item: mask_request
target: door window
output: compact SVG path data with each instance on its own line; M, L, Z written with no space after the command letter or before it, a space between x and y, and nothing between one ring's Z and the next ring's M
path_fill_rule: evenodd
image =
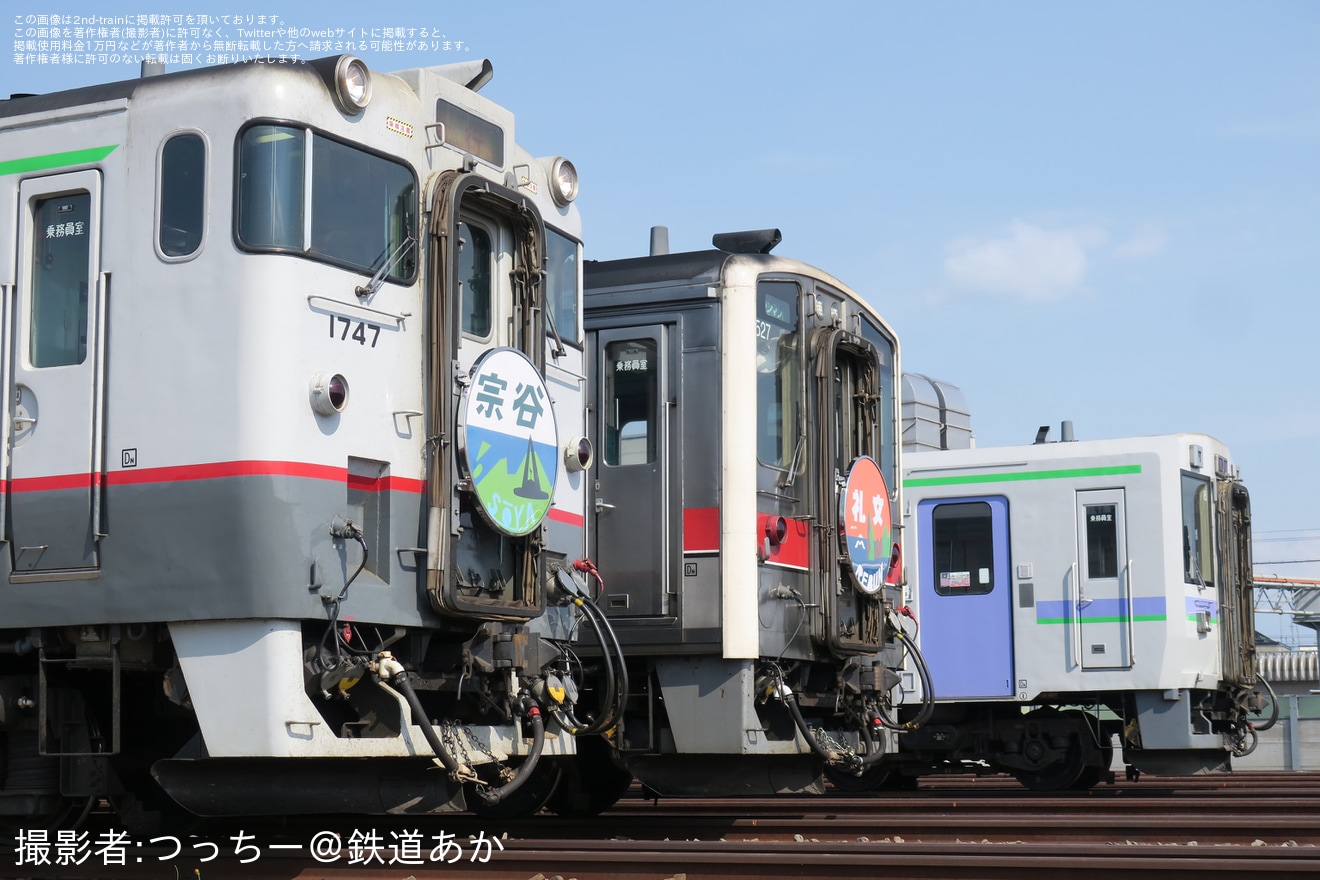
M1118 568L1117 509L1115 505L1085 505L1086 529L1086 548L1087 570L1089 578L1114 578L1118 576Z
M935 561L932 572L934 593L941 596L980 595L991 593L994 586L994 551L992 537L992 514L990 505L985 502L939 504L932 512L932 524Z
M609 343L605 350L605 464L624 465L649 463L655 460L658 435L658 416L656 403L658 392L658 367L656 343L651 340L631 340Z
M80 364L87 358L88 288L91 249L90 194L83 192L37 199L33 203L35 245L32 263L32 305L29 359L33 367L53 367Z
M492 300L493 252L491 234L485 229L465 221L459 223L458 279L461 300L463 332L484 339L490 335L492 323Z

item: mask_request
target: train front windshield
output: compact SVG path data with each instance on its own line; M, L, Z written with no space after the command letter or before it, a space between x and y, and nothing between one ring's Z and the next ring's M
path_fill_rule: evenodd
M547 315L559 339L564 343L580 345L579 308L581 281L577 242L547 227L546 233L547 241L546 279Z
M385 279L406 284L415 277L417 248L408 245L416 240L416 182L408 166L305 129L262 123L247 128L241 135L238 152L235 230L237 241L248 250L291 252L372 275L388 262ZM310 165L310 201L305 197Z
M763 281L758 284L757 353L758 457L762 463L781 469L791 469L793 455L798 437L802 381L799 336L798 286L793 282Z

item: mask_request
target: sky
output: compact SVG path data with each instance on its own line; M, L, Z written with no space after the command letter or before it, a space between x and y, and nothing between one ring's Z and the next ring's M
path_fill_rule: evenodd
M288 0L137 4L124 0L66 5L20 1L11 7L11 49L0 63L0 93L47 91L136 76L137 64L29 50L46 15L146 16L231 17L212 28L237 41L235 16L383 41L353 50L376 70L389 70L487 57L496 77L482 92L515 112L520 140L539 155L565 155L579 169L588 260L645 254L651 225L668 226L672 251L704 249L715 232L778 226L784 237L776 252L822 267L847 283L880 311L901 338L903 367L959 386L968 401L978 446L1030 443L1038 426L1072 420L1079 440L1190 431L1212 434L1228 445L1252 495L1257 574L1320 579L1320 401L1316 336L1320 322L1320 4L1310 0L995 2L584 2L486 4L406 0L377 4ZM424 52L388 42L388 30L426 35ZM170 71L205 62L206 44L191 59L167 60ZM321 56L309 35L294 55Z

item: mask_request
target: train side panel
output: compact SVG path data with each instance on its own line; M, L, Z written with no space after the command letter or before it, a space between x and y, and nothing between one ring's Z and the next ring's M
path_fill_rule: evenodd
M905 474L910 558L908 596L921 622L919 638L930 666L938 716L964 730L947 741L1045 788L1065 777L1041 772L1043 766L1064 760L1046 745L1035 762L1022 760L1024 727L1013 719L1022 715L1075 738L1078 719L1090 724L1088 753L1097 768L1108 754L1110 734L1121 733L1128 763L1155 773L1226 765L1230 753L1246 748L1248 691L1256 684L1249 656L1250 583L1231 560L1249 546L1249 534L1232 525L1234 497L1246 498L1225 447L1204 435L1176 436L908 454ZM903 737L918 751L935 754L939 719L932 730Z

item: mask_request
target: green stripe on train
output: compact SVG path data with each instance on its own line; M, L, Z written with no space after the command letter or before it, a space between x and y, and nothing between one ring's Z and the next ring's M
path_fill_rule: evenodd
M1122 623L1127 622L1127 616L1106 616L1104 617L1089 617L1082 619L1081 623ZM1077 622L1075 618L1066 618L1037 618L1036 624L1068 624ZM1154 622L1167 620L1167 615L1138 615L1131 619L1135 622Z
M116 149L118 145L104 146L28 157L19 159L0 161L0 176L40 171L101 161Z
M1010 482L1135 474L1141 473L1142 465L1124 465L1119 466L1065 469L1004 473L973 474L943 477L909 478L902 482L905 488L918 487Z

